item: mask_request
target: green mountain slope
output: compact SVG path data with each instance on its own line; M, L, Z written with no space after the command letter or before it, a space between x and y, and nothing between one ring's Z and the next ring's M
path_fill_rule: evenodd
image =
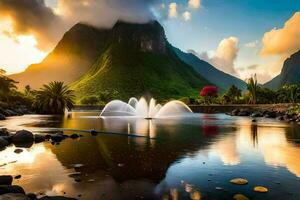
M296 84L300 83L300 49L299 51L290 56L290 58L286 59L283 66L281 73L270 81L265 84L264 86L272 89L277 89L282 86L286 84Z
M168 46L165 54L159 54L152 52L143 52L135 48L130 48L126 45L112 42L92 67L89 72L84 75L80 80L72 84L72 89L74 89L79 99L87 95L96 95L103 91L118 91L118 97L125 100L132 96L139 96L149 94L159 99L172 98L198 95L198 91L205 85L210 83L198 74L189 66L184 63L179 59L176 56Z

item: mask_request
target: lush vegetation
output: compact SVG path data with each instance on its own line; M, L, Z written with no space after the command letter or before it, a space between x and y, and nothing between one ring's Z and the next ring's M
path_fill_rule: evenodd
M288 84L283 86L277 90L274 90L262 87L257 82L256 75L247 80L247 90L243 91L238 88L233 84L225 93L217 95L210 96L209 102L206 95L199 95L199 97L195 99L196 98L183 97L184 102L194 102L194 104L206 105L209 104L219 104L223 105L234 104L265 104L288 103L300 103L300 84Z
M7 77L4 70L0 70L0 108L5 109L16 109L21 107L25 108L29 111L33 111L38 113L49 114L63 114L65 109L72 109L74 105L74 101L75 97L73 91L69 89L69 87L62 82L52 82L47 85L45 85L39 90L32 90L30 86L26 86L23 92L17 90L17 82Z

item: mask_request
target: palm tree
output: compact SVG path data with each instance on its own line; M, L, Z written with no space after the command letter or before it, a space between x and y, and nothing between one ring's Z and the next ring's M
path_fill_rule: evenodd
M55 82L51 82L47 85L45 85L36 93L34 105L38 112L42 113L53 114L63 114L65 109L71 110L74 106L74 101L75 95L73 94L73 90L70 90L69 87L62 82L58 82L54 81Z
M249 101L250 104L256 104L257 102L257 94L258 86L256 74L255 75L247 80L247 90L248 88L250 98Z

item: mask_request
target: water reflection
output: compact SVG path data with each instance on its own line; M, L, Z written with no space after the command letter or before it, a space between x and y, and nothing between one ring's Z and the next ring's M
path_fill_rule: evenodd
M149 199L231 199L235 193L242 193L253 199L295 199L300 193L299 189L300 165L299 126L262 119L256 123L252 123L250 119L244 118L229 117L224 115L195 115L189 118L179 119L149 120L129 118L125 119L102 119L95 117L99 113L70 113L69 117L61 118L54 116L28 116L13 118L0 125L16 130L24 128L36 131L43 130L47 127L59 127L86 130L94 129L106 131L143 134L157 139L137 138L109 135L99 135L94 137L84 133L84 137L77 140L66 140L56 147L48 142L36 145L19 154L14 153L15 147L11 146L0 152L0 166L1 174L22 174L22 178L15 183L21 185L29 192L39 192L47 194L57 194L75 197L82 195L81 199L132 199L138 197ZM238 177L244 177L249 180L249 184L241 188L230 185L229 180ZM266 185L271 191L263 196L254 193L251 188L256 185ZM83 167L73 167L77 164L83 164Z

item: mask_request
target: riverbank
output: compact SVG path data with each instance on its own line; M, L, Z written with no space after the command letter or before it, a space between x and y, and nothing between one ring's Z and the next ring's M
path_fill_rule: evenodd
M15 116L20 116L26 114L32 114L32 112L31 112L24 106L20 106L16 108L4 108L0 107L0 120L4 120L8 117Z

